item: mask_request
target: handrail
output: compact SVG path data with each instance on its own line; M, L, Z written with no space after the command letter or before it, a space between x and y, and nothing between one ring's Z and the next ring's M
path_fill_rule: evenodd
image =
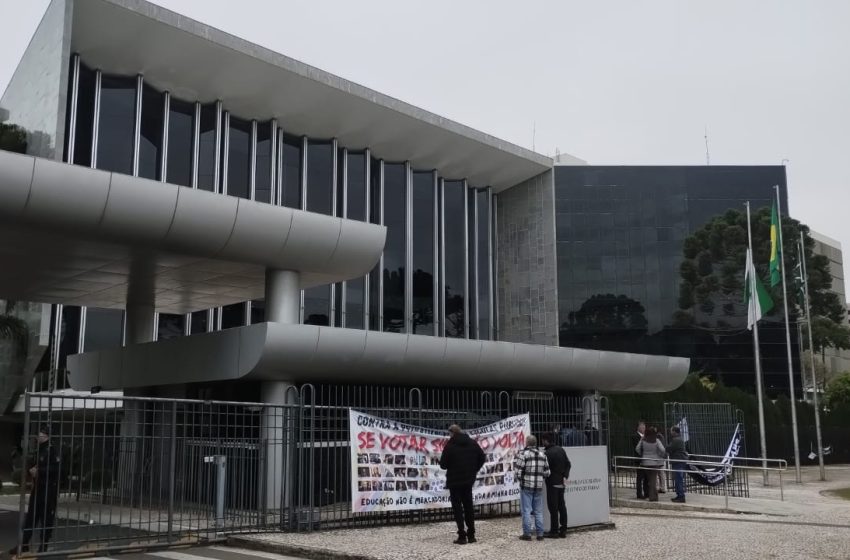
M691 465L721 467L730 469L749 470L754 470L759 471L765 474L769 471L773 471L777 472L779 476L780 500L784 502L783 472L787 471L787 462L781 459L776 459L772 460L784 463L785 467L773 467L738 465L730 463L706 461L696 461L688 459L680 461L678 460L671 461L685 463ZM651 470L655 472L675 472L680 469L662 466L656 467L637 465L634 463L643 459L641 457L633 456L612 456L615 479L619 468L624 468L638 470ZM724 485L725 509L729 510L728 501L729 497L728 492L728 476L724 476ZM627 460L627 464L618 464L618 460ZM761 461L761 457L757 460Z

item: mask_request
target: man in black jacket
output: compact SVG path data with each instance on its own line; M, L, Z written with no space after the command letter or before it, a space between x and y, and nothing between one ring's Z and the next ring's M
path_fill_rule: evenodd
M446 486L449 490L451 502L458 529L458 537L453 543L458 544L476 543L472 491L478 472L486 461L485 455L479 445L456 425L449 426L450 438L443 450L440 460L440 467L446 470Z
M681 435L681 430L677 425L670 429L671 437L667 450L671 465L674 470L674 486L676 495L671 501L678 503L686 503L685 493L684 472L686 469L686 463L689 458L684 441Z
M546 480L547 504L550 515L550 527L549 538L565 538L567 531L567 511L564 498L566 481L569 477L571 467L571 463L563 448L555 444L556 435L545 434L541 437L551 474Z
M50 443L50 427L45 425L40 428L38 435L38 447L34 465L30 465L29 473L33 480L24 524L22 531L21 552L27 552L29 548L29 543L37 527L42 527L42 541L38 552L45 552L53 529L57 504L60 469L60 456ZM17 546L11 552L14 556L17 552Z

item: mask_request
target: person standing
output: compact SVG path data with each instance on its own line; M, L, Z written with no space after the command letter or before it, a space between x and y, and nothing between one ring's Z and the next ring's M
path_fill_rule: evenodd
M686 462L689 458L683 438L681 436L681 429L677 426L671 427L671 439L667 451L673 469L674 487L676 495L671 501L678 503L686 503L685 493L684 474L686 466Z
M657 485L658 493L666 493L667 487L667 478L665 470L659 469L657 474L658 480ZM652 427L656 432L658 441L666 448L667 442L664 434L658 431L657 427L653 426ZM667 461L665 461L662 467L667 467Z
M28 552L30 541L37 527L42 527L42 539L38 552L45 552L52 533L57 505L60 468L60 457L50 442L50 427L45 425L40 428L37 438L38 446L35 461L30 467L28 471L33 480L26 514L22 531L21 552ZM10 551L11 556L17 554L17 546Z
M641 457L641 471L647 473L645 477L647 481L647 499L652 502L658 502L657 481L658 483L657 469L663 466L666 456L666 451L662 443L658 440L656 430L652 427L646 429L644 437L637 445L635 449L636 453Z
M565 538L567 531L567 511L564 497L566 481L569 477L571 463L564 449L560 446L555 444L556 439L554 435L546 434L541 438L550 470L550 476L545 479L546 485L547 504L550 515L550 531L548 535L551 538Z
M648 498L648 485L647 472L642 469L637 469L636 476L636 497L640 500ZM634 440L636 447L643 440L646 428L644 420L640 420L638 423L636 436ZM640 453L636 452L638 457L641 457ZM639 459L636 464L640 465Z
M468 434L464 433L458 425L451 425L448 430L450 437L442 452L440 460L440 468L446 470L446 486L449 490L451 503L457 526L458 538L452 542L460 545L477 542L475 535L473 498L472 493L477 474L486 461L486 457L480 446Z
M526 447L518 453L515 459L515 468L520 486L520 499L523 533L519 538L528 541L532 540L532 532L536 530L538 542L544 540L543 505L543 487L545 479L551 476L550 468L545 454L537 446L537 438L531 434L526 440Z

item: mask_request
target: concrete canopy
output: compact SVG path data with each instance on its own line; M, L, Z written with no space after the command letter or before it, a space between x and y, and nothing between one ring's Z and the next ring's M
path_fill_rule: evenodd
M441 386L555 390L597 390L615 392L666 392L680 386L689 371L689 359L503 342L456 339L362 330L274 323L262 323L194 336L70 356L68 361L72 386L80 391L98 387L105 389L240 379L269 381L407 384L420 384Z
M387 230L382 226L316 214L58 162L0 151L0 259L10 264L0 276L0 298L124 309L132 291L134 303L153 304L160 313L184 313L263 297L265 268L299 271L303 288L355 278L369 273L381 256Z
M474 186L492 186L497 193L552 168L551 159L300 62L142 0L87 0L74 2L71 51L79 54L85 63L106 73L144 75L145 82L178 98L206 102L222 100L225 109L242 118L275 119L286 132L316 138L338 138L340 145L351 149L370 148L375 156L389 161L409 161L418 169L437 169L443 178L466 179Z

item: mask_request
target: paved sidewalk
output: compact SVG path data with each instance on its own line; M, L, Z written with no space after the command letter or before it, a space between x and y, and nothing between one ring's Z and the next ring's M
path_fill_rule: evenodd
M479 543L462 546L453 545L454 523L440 523L298 534L288 533L242 536L231 539L239 546L315 558L341 558L363 560L443 560L447 558L504 560L530 557L546 559L626 558L630 560L716 560L720 558L727 560L762 558L837 560L847 558L850 539L850 502L820 494L826 490L850 486L850 467L830 467L827 475L830 480L824 483L817 481L817 469L806 468L803 485L794 484L792 471L785 488L785 501L780 501L778 486L761 487L761 476L750 478L752 499L730 499L730 509L747 513L727 513L722 496L688 496L689 511L666 500L654 504L634 501L639 507L619 507L612 510L612 520L617 525L615 530L572 533L567 538L533 542L519 541L520 523L518 518L483 520L478 523Z

